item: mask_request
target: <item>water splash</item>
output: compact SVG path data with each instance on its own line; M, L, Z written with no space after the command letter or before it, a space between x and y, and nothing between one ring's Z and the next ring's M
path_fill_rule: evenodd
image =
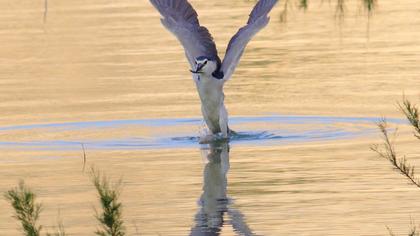
M0 127L0 148L18 148L52 150L75 149L80 149L82 143L89 149L146 149L169 148L182 148L198 146L201 134L196 130L202 123L202 119L156 119L100 121L35 124ZM239 131L230 138L231 145L281 145L293 143L322 141L355 138L376 133L376 124L381 118L302 116L265 116L263 117L230 117L230 124L233 129ZM401 119L388 119L389 123L406 123ZM48 134L49 139L39 140L40 135ZM1 140L1 137L17 137L13 139ZM26 131L20 136L14 134L21 131ZM104 137L105 133L111 134Z

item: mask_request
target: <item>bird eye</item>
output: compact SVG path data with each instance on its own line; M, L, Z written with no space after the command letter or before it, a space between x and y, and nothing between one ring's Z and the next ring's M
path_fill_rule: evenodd
M208 61L206 60L204 63L204 65L206 65Z

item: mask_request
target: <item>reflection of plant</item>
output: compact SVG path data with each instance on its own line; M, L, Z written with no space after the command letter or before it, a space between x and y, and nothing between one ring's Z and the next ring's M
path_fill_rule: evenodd
M393 135L394 137L391 139L387 129L387 123L384 118L378 125L379 128L383 136L384 143L381 145L375 145L371 147L372 150L378 153L380 157L387 159L399 172L405 176L416 186L420 189L420 180L416 177L415 172L415 167L407 162L406 156L399 158L396 153L394 143L394 139L396 134L396 130ZM399 105L400 110L403 112L407 119L413 127L415 131L414 135L420 140L420 126L419 113L418 108L409 101L404 98L403 103ZM411 236L419 236L420 234L417 229L417 228L412 221L410 231L408 235ZM388 228L389 233L391 236L395 236L391 229Z
M287 14L290 9L293 5L293 1L297 5L299 9L306 10L308 9L310 1L308 0L307 0L286 0L282 1L282 9L280 15L280 19L283 23L287 21ZM360 0L364 10L366 11L369 16L375 9L377 5L377 0ZM344 15L346 9L345 5L347 1L345 0L336 0L336 4L335 8L336 10L336 14L339 19L342 19Z
M365 10L369 13L371 13L375 8L377 4L377 0L361 0L362 3ZM344 12L345 8L345 4L346 0L337 0L336 7L337 10L340 11ZM298 0L299 7L302 9L307 9L309 4L309 0ZM288 1L290 0L286 0L286 2Z
M362 0L365 8L368 12L369 13L371 13L375 8L377 4L377 0Z
M410 230L408 234L408 236L419 236L419 232L417 231L417 227L413 221L411 221L410 226ZM396 236L391 229L387 227L388 231L390 235L391 236Z
M57 231L53 234L47 233L47 236L66 236L66 235L63 223L61 219L58 219L58 227L55 228L55 231Z
M101 229L94 232L98 235L103 236L125 236L125 229L123 225L122 214L122 205L118 200L120 193L120 180L116 185L111 186L108 178L96 170L92 169L92 181L98 193L102 211L100 212L96 212L96 217L100 223ZM41 226L36 225L42 208L40 203L36 203L36 194L21 181L17 187L8 191L5 196L15 210L15 218L21 222L23 230L25 236L40 236ZM60 219L53 235L47 232L46 236L64 236L66 235L62 221Z

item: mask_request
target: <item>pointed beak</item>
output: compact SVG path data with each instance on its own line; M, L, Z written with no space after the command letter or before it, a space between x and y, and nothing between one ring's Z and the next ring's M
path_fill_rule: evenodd
M202 73L201 70L204 66L204 64L197 64L195 70L190 70L191 73L197 74Z

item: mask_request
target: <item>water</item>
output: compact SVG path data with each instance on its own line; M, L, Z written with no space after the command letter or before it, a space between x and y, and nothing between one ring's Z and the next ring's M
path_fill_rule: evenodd
M80 150L81 143L91 150L104 149L120 150L125 149L151 149L174 148L188 148L199 147L200 139L200 134L196 132L203 123L202 119L148 119L146 120L121 120L57 123L24 125L0 127L0 135L14 137L9 141L0 141L0 146L4 147L25 148L34 148L46 150ZM375 133L377 129L375 124L379 122L381 118L357 118L335 117L295 116L270 116L266 117L230 117L230 127L240 130L230 137L230 145L261 146L285 145L294 143L347 139L361 137ZM31 132L33 137L45 133L53 134L49 140L31 140ZM115 134L110 138L94 138L105 132L112 132ZM387 121L399 124L408 123L401 119L392 119ZM13 133L25 131L24 135L19 136ZM183 129L189 131L182 135L178 131ZM141 133L141 130L150 130L153 132ZM132 134L127 134L127 129L132 130ZM95 137L87 140L85 136ZM250 126L253 130L247 130ZM61 137L67 138L61 140Z
M124 188L121 198L124 205L125 224L130 235L138 231L140 235L187 235L202 231L231 235L387 235L387 225L398 235L404 235L408 230L411 218L418 222L420 215L419 191L370 150L370 145L381 142L375 124L383 116L388 117L392 127L399 127L397 151L415 165L419 163L418 146L395 104L404 94L415 102L419 94L420 31L419 8L414 0L379 2L379 8L368 22L357 1L347 3L347 17L340 28L334 18L334 6L313 1L306 13L291 9L287 25L279 22L280 7L274 9L270 25L250 43L234 76L225 86L226 102L231 118L231 127L239 133L227 144L199 145L198 140L202 126L199 103L183 52L177 41L160 25L157 13L146 0L134 1L59 1L49 0L46 20L44 24L44 1L20 2L0 2L0 117L0 192L6 191L23 179L35 190L44 206L40 221L51 232L59 214L69 235L93 235L96 225L92 205L96 205L96 196L87 171L92 164L116 180L122 176ZM198 1L192 1L199 13L201 22L209 28L215 38L222 58L229 39L246 20L254 1ZM0 198L0 235L20 235L19 226L12 216L12 210L4 199ZM85 147L86 159L84 164L82 142Z

